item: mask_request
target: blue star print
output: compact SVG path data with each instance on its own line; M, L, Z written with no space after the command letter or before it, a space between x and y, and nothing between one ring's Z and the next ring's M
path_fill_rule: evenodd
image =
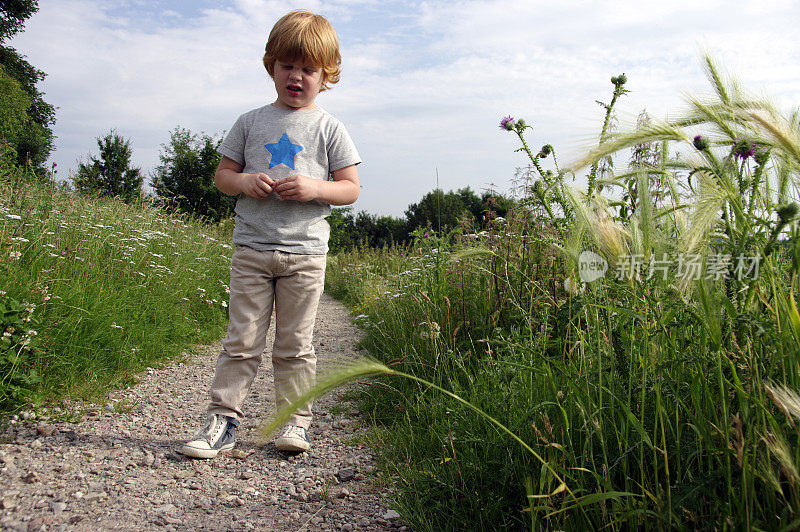
M290 141L285 131L277 143L266 144L265 147L272 155L268 168L272 168L282 163L294 170L294 161L296 154L303 150L302 146L294 144Z

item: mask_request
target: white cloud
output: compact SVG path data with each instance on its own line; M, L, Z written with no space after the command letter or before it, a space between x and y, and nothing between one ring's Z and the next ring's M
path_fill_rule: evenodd
M338 30L344 59L342 82L317 101L346 123L365 161L360 169L364 190L356 208L397 215L434 187L437 166L443 189L471 186L478 192L491 181L506 189L516 167L525 164L512 135L496 128L502 115L524 116L534 126L530 144L552 143L564 155L596 134L603 112L593 101L610 98L610 76L626 71L630 92L620 104L621 117L632 120L644 106L657 118L676 111L682 91L706 91L697 46L709 46L723 65L734 69L748 87L773 93L786 105L800 105L800 59L792 25L800 18L800 8L794 2L771 0L756 3L709 1L520 2L516 1L433 2L313 1L301 5L291 1L237 0L219 7L191 9L169 4L159 14L151 4L134 5L124 0L99 4L85 0L51 0L43 4L13 44L49 76L42 86L48 102L58 106L56 130L58 151L53 156L61 168L74 167L75 158L95 150L94 137L113 127L132 141L135 161L147 171L156 165L159 146L168 141L170 130L179 125L198 132L219 133L230 127L239 113L274 100L274 90L260 60L267 35L277 16L299 6L324 13Z

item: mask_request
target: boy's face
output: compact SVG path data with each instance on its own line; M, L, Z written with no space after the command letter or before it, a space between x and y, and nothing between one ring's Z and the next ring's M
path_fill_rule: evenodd
M321 68L307 63L301 58L288 61L277 60L275 64L273 78L278 97L274 105L281 108L296 110L310 109L315 106L314 102L323 82L323 73Z

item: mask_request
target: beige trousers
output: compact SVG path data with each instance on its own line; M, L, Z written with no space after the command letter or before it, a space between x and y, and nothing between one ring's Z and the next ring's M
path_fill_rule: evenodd
M326 256L293 254L280 251L259 251L243 246L237 246L231 262L231 267L228 333L223 341L223 348L217 360L216 372L211 387L211 399L208 414L220 414L243 419L242 405L249 391L261 361L274 304L276 331L272 354L276 403L278 409L288 404L298 395L314 385L316 362L315 352L312 344L313 332L319 300L324 287ZM289 420L290 424L308 428L312 417L310 402L296 412Z

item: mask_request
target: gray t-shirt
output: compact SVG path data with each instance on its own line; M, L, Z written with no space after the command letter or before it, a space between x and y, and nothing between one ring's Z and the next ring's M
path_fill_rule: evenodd
M242 165L244 173L265 173L276 181L296 173L318 179L327 180L333 171L361 162L356 148L342 123L319 107L307 110L287 110L267 105L241 115L218 149L219 153ZM239 196L235 210L234 244L247 246L260 251L275 250L301 254L327 254L330 228L325 218L330 214L330 205L317 200L302 202L282 199L274 192L264 199L256 199L243 194Z

